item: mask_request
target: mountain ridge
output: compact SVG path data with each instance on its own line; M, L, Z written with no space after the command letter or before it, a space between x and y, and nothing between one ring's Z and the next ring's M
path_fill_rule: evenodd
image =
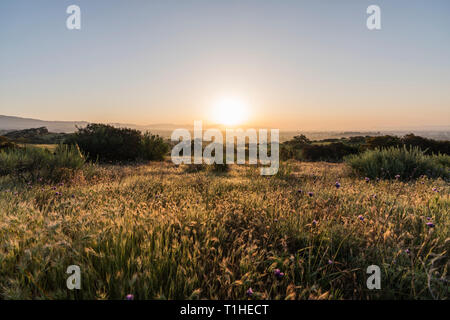
M50 132L61 133L71 133L76 131L76 127L83 127L94 122L82 121L53 121L29 118L26 118L15 116L0 115L0 130L4 131L21 130L33 128L46 127ZM121 123L107 123L107 124L119 127L124 127L136 129L143 131L151 129L166 130L171 130L182 127L182 126L174 124L160 124L140 125ZM192 125L183 127L187 128L192 127Z

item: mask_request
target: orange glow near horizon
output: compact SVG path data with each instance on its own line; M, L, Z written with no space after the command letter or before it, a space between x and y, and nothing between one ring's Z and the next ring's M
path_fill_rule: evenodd
M241 125L248 121L249 113L249 105L242 99L237 97L233 97L223 97L214 102L212 106L212 112L211 117L214 122L220 124L228 126L232 126Z

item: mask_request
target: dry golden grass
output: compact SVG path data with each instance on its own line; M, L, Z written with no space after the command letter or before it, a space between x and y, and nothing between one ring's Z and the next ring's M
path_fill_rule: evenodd
M137 166L101 166L65 185L19 185L8 177L0 178L0 297L4 299L123 299L129 293L140 299L166 298L171 299L247 299L246 291L251 287L254 292L252 298L277 299L361 299L448 298L449 212L449 186L444 180L423 178L409 183L397 181L369 181L352 176L344 164L284 162L277 177L261 177L257 168L246 166L233 166L227 174L215 174L209 171L190 173L168 162ZM82 288L78 292L66 289L66 268L71 264L80 265L82 274ZM382 273L382 290L366 289L366 268L373 264L380 266ZM281 278L274 276L275 268L286 274ZM342 185L336 189L336 180ZM426 226L431 221L435 227Z

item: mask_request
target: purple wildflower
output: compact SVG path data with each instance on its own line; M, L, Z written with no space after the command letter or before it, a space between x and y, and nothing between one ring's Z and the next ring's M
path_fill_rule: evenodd
M303 191L300 189L297 191L299 194L302 194Z
M400 175L398 174L394 176L396 177L394 178L399 179L400 177Z
M317 221L315 220L313 220L312 223L313 226L316 226L317 225Z
M370 180L370 178L366 177L365 176L365 181L367 184Z
M314 195L313 192L308 192L308 195L311 197Z
M333 261L329 259L328 262L329 266L330 265L334 263Z
M434 228L435 227L434 223L430 222L426 223L426 225L430 228Z
M338 190L341 186L342 185L338 182L336 182L335 185Z
M282 279L280 278L284 277L284 273L279 270L281 269L275 269L274 271L274 275L279 279Z
M364 221L364 217L361 215L359 215L358 218L359 220Z
M249 297L251 297L253 295L253 291L251 287L246 291L246 295Z
M126 297L126 300L134 300L134 295L130 294L129 293Z
M407 250L406 248L405 253L410 254L410 250L408 248Z

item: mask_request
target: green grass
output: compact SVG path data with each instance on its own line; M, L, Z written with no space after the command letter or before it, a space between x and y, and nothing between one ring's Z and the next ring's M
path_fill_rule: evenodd
M368 150L361 154L353 155L346 157L345 161L353 168L356 173L373 179L378 178L383 178L392 179L397 177L403 180L415 179L423 175L430 177L441 177L445 179L450 179L450 156L446 155L427 155L417 147L413 148L409 148L405 147L393 147L381 149Z
M85 163L85 159L77 146L71 146L60 144L52 150L40 147L28 146L0 151L0 176L10 175L19 181L35 182L39 180L54 181L70 178L78 171L82 169Z
M88 176L79 177L63 185L42 184L20 185L8 175L0 178L0 299L122 299L131 292L138 299L246 299L246 290L251 287L255 293L252 298L279 299L449 299L449 290L442 279L448 279L449 225L449 184L440 179L423 178L410 182L392 181L366 182L349 174L350 170L344 164L306 163L291 161L280 177L261 177L255 167L233 166L227 174L218 175L208 171L189 173L167 162L138 166L94 166ZM66 268L73 263L81 267L82 287L79 291L66 290ZM366 289L366 268L373 263L381 267L382 290ZM284 278L278 280L273 273L276 267L286 274ZM433 229L425 224L430 221L436 225ZM342 184L338 190L335 186L336 180ZM428 285L428 274L433 277Z

